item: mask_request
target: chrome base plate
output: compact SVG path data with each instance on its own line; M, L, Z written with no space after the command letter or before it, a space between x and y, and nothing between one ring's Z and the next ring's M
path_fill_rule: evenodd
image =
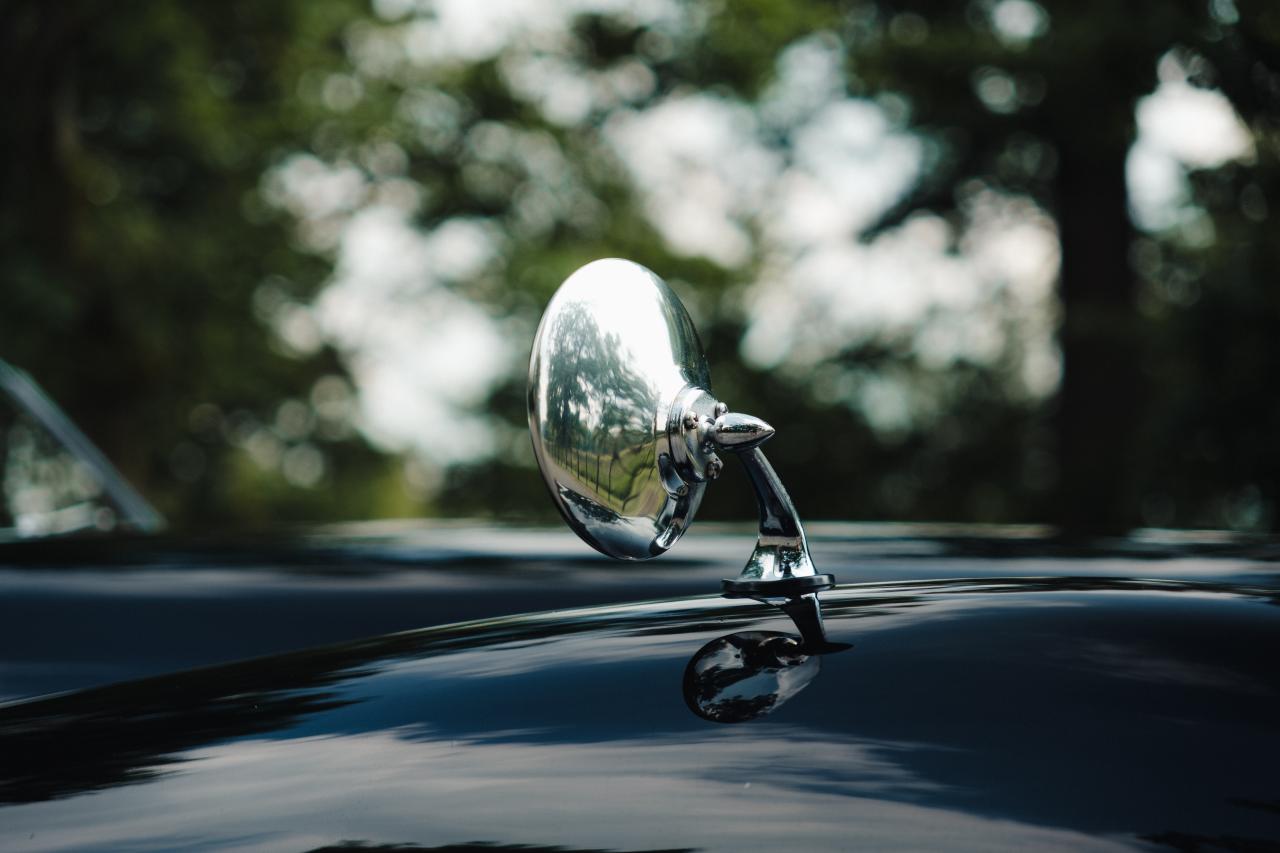
M731 598L793 598L835 587L834 577L830 574L815 574L815 575L764 580L724 579L722 583L723 596Z

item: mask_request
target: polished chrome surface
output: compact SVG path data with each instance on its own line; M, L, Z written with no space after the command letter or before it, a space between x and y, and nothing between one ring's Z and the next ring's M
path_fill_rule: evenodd
M801 642L790 635L771 631L751 631L731 634L717 638L700 649L689 662L683 678L683 695L689 708L700 717L717 723L738 723L750 721L773 712L806 687L820 671L820 657L806 653Z
M793 595L779 606L790 617L800 634L802 644L806 653L815 654L827 653L844 649L847 645L831 643L827 637L817 592L807 594Z
M709 425L722 406L703 387L691 386L683 391L675 401L668 416L666 433L659 439L660 453L671 460L668 472L676 484L700 484L718 477L722 464L711 441Z
M739 413L724 412L709 426L714 443L721 448L741 452L757 446L772 437L775 431L772 426L757 418Z
M732 452L743 461L757 495L761 519L758 543L739 579L723 582L727 594L780 602L810 595L833 585L832 576L816 574L794 505L758 446L774 435L773 427L757 417L734 412L712 395L706 360L690 318L677 297L661 279L646 268L624 260L604 259L584 266L562 284L548 306L536 334L530 364L528 406L535 456L557 506L572 529L596 549L620 559L646 559L666 551L691 523L708 481L718 478L724 464L718 452Z
M767 598L777 597L792 598L829 588L835 584L832 575L816 573L802 526L793 504L776 473L760 449L754 445L740 455L756 494L760 517L757 545L738 579L724 580L724 591L731 595Z
M819 672L819 656L848 650L852 644L830 642L827 637L816 593L790 597L781 607L799 631L799 637L772 631L737 632L720 637L702 647L687 664L683 680L683 693L686 704L696 715L713 722L726 723L746 722L771 713L807 686Z
M677 398L685 395L681 408L710 413L714 407L706 361L693 324L680 301L660 278L639 264L607 258L584 266L563 282L545 312L535 337L529 373L529 415L535 456L558 508L572 529L601 552L620 559L646 559L664 552L678 539L695 514L705 487L705 462L695 460L678 473L666 440Z

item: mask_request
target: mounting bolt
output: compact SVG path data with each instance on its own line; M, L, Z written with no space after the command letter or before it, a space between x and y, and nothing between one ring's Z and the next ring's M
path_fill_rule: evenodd
M686 430L696 429L699 421L699 415L694 411L690 410L685 412L683 418L683 425Z
M718 418L728 413L729 409L726 403L722 402L716 402L714 409L714 417Z
M722 461L718 456L713 454L707 462L705 471L708 479L717 479L722 471L723 465Z

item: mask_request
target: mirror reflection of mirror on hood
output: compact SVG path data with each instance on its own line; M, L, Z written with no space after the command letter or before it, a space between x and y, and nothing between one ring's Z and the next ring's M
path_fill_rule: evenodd
M686 667L683 682L684 698L689 708L697 715L712 722L725 723L745 722L771 713L806 687L820 671L820 656L809 652L799 638L784 633L767 631L751 631L731 634L717 638L701 648Z

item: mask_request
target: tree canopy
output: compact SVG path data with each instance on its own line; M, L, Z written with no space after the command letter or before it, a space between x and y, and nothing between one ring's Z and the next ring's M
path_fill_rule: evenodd
M524 387L529 342L542 307L564 276L595 257L626 256L663 275L689 305L709 353L718 396L777 427L768 451L807 517L1056 523L1070 529L1119 529L1143 524L1273 528L1280 486L1276 263L1280 245L1272 211L1280 184L1280 11L1263 2L1148 0L1138 4L1018 0L615 4L473 4L423 0L127 5L18 1L10 6L4 37L6 155L0 180L0 356L32 373L137 485L180 525L447 514L551 518L525 430ZM742 481L710 490L703 515L750 518L750 491Z

